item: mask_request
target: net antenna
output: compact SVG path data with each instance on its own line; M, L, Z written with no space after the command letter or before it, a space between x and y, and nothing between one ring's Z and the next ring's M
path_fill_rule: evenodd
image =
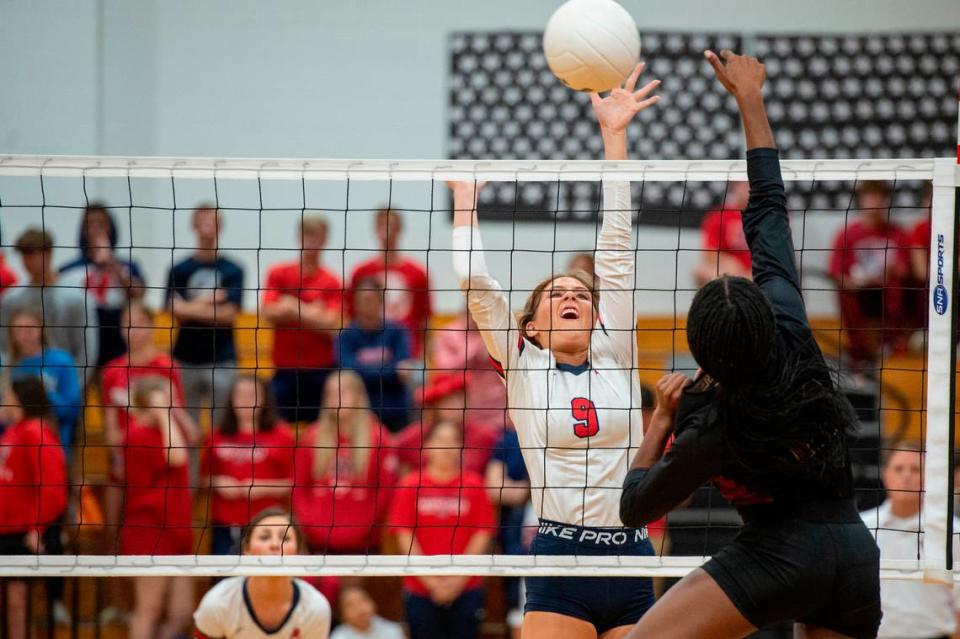
M365 182L442 184L454 180L548 183L617 180L648 184L655 182L699 182L747 180L744 161L549 161L389 160L281 160L120 157L49 157L0 155L0 212L4 216L35 216L39 201L21 201L3 192L20 183L57 178L79 178L88 183L111 179L155 181L159 185L184 181L217 183L218 193L228 181L251 185L257 194L264 194L271 184L292 183L306 201L310 183L350 183L351 187ZM952 550L952 465L956 368L953 302L956 298L956 190L960 183L960 172L954 158L914 159L782 160L783 177L787 184L799 182L886 180L933 182L927 363L923 530L926 538L917 560L883 560L883 579L948 581L954 576ZM37 555L0 557L0 576L242 575L277 574L394 576L419 575L543 576L640 576L681 577L702 564L705 556L623 557L467 555L410 556L404 555L328 555L268 557L193 555L158 556ZM262 217L272 215L261 202L252 208ZM449 215L449 210L430 209L429 216Z

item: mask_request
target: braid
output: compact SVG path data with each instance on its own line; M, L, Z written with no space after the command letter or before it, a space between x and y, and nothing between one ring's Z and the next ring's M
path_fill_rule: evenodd
M724 276L709 283L698 292L691 306L687 329L691 351L704 372L719 382L718 413L727 452L748 475L781 477L787 482L800 478L816 481L823 478L829 470L845 467L849 460L845 440L857 420L851 405L837 389L823 360L802 351L788 352L776 337L776 324L770 304L758 286L747 279ZM838 485L832 490L844 490Z

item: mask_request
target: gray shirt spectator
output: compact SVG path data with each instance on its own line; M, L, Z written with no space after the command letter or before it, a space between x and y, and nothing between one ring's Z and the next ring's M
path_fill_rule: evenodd
M53 239L46 231L36 228L26 230L17 240L15 247L28 274L29 282L8 288L0 305L0 327L8 327L15 312L25 308L37 310L41 316L49 346L67 351L82 372L80 384L89 380L96 368L98 352L98 324L95 303L89 298L85 289L56 286L57 274L52 268ZM7 330L0 330L0 353L9 353L8 334Z

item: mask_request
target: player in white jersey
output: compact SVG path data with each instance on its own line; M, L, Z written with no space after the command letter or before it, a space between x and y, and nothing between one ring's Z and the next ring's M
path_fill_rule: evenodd
M258 577L233 577L221 581L205 595L194 615L197 639L328 639L331 623L331 608L325 597L312 586L301 580L288 577ZM303 535L289 514L277 509L268 509L255 517L245 531L242 543L243 555L287 555L301 553L306 547Z
M535 554L653 555L645 530L623 529L619 516L620 487L643 437L639 382L635 372L634 254L631 239L632 219L629 182L603 182L603 223L596 247L596 281L583 271L552 276L535 287L518 319L514 318L508 297L486 268L476 214L477 183L451 183L454 196L453 260L455 273L489 352L506 381L510 415L516 427L530 479L534 508L541 522L533 548ZM654 601L650 579L528 578L523 633L525 639L562 637L614 639L624 635ZM590 96L601 129L607 161L627 159L627 126L636 114L659 99L649 96L659 83L655 80L634 92L642 63L620 88L614 89L608 97Z

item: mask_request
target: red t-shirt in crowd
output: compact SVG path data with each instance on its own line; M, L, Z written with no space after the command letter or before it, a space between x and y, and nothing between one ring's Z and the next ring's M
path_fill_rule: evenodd
M121 553L130 555L151 554L157 555L194 554L192 531L192 502L187 463L171 466L168 462L168 449L164 447L160 430L155 426L145 424L129 415L124 443L125 488L123 517L121 523Z
M397 460L395 453L389 446L389 432L371 417L371 433L366 470L362 475L354 468L353 450L347 437L341 437L334 466L335 472L318 477L313 473L315 446L319 425L312 426L304 433L295 452L295 477L292 495L293 513L303 529L314 553L363 553L379 547L381 539L380 525L384 520L396 488Z
M24 534L33 529L43 532L47 525L57 520L66 509L67 493L66 462L62 446L56 431L40 419L34 418L21 421L7 428L0 437L0 535Z
M15 285L18 280L16 274L5 261L5 256L0 252L0 296L9 287Z
M465 472L471 472L483 477L488 462L503 432L503 424L497 426L479 422L468 421L464 426L463 433L462 467ZM423 438L429 431L429 427L419 422L414 422L394 435L393 444L401 463L414 469L420 468L422 461Z
M931 218L925 217L916 223L910 232L910 242L909 246L912 248L920 248L929 249L932 229Z
M295 439L288 426L281 422L268 432L240 432L230 435L215 432L207 439L202 464L202 472L207 477L224 476L252 485L252 480L280 480L290 483L293 479ZM245 526L258 513L269 507L287 507L290 498L281 496L226 498L213 488L211 492L211 517L213 522L220 525Z
M306 303L321 301L330 309L339 310L342 303L342 285L340 280L331 270L321 267L309 275L302 274L299 262L274 265L268 272L262 298L263 305L279 300L282 295L294 296ZM330 336L319 331L301 327L299 323L277 325L274 330L273 363L278 368L292 369L301 368L328 368L334 364L333 340Z
M145 365L131 366L128 353L116 358L105 365L101 377L101 389L104 405L118 409L118 424L122 433L126 426L128 413L131 404L130 387L136 380L146 378L164 378L170 380L173 405L182 408L185 404L179 368L169 354L159 353Z
M463 554L472 538L479 533L485 532L495 535L496 517L481 476L471 472L466 472L450 480L443 482L436 481L427 472L413 471L401 480L389 517L389 524L393 531L411 531L424 555ZM403 586L416 595L428 596L429 592L417 577L405 577ZM468 590L481 586L481 577L472 577L464 588Z
M906 233L899 227L892 224L879 227L869 225L861 220L855 220L850 222L836 235L829 265L830 276L842 284L849 277L855 275L859 280L880 284L892 285L903 279L909 272L909 255L906 247L910 245L910 241Z
M376 278L385 288L385 311L386 319L403 325L411 333L411 354L416 358L423 358L424 337L432 310L428 275L426 269L419 261L404 257L388 264L380 255L356 266L350 277L350 287L352 291L361 280L368 278ZM352 315L352 296L348 297L349 311Z
M723 252L729 254L742 264L745 269L749 271L751 267L751 257L742 224L742 215L740 210L717 209L707 212L703 217L701 223L702 247L706 250Z

